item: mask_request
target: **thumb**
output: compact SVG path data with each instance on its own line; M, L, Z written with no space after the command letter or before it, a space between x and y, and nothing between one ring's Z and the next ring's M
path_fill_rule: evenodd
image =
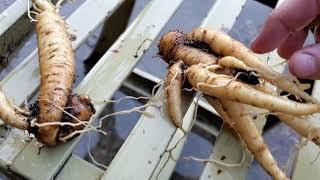
M316 44L314 45L308 46L300 50L295 52L290 58L288 62L289 64L289 68L291 73L299 78L308 79L313 79L315 80L320 79L320 44Z

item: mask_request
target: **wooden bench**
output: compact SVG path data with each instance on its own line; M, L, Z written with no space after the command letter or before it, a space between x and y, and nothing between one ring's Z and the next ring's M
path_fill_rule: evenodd
M80 140L81 136L68 143L52 148L43 148L38 155L39 144L34 140L26 141L28 135L19 130L2 128L0 131L1 135L8 134L0 146L0 165L1 169L15 173L28 179L169 179L177 163L168 157L170 151L176 160L180 155L186 139L181 131L176 129L165 115L160 115L156 107L149 107L145 110L155 116L150 117L143 114L106 171L100 169L83 160L72 153L74 148ZM153 82L159 82L159 79L135 67L143 55L181 4L183 0L150 0L146 6L109 49L75 89L78 93L88 94L92 99L110 99L116 90L121 86L127 84L126 79L131 73ZM113 23L114 30L121 31L123 27L114 20L114 14L118 13L118 18L127 18L119 16L127 13L133 1L119 0L89 0L82 3L66 20L76 37L73 46L76 50L101 23ZM11 71L0 83L7 95L13 98L15 103L23 105L24 101L36 95L39 84L39 75L37 50L33 50L28 57ZM26 17L27 5L27 0L16 0L4 11L0 15L0 44L5 43L0 49L0 54L4 56L17 44L21 43L22 37L14 35L29 32L32 26ZM231 29L247 0L216 0L206 17L200 26L217 29ZM230 134L227 128L223 127L219 133L215 128L210 129L214 134L218 134L211 157L218 158L223 154L228 157L227 163L240 163L244 151L237 138ZM319 177L320 173L317 169L320 165L320 161L310 164L318 152L318 148L311 143L299 150L291 178L296 179ZM245 161L240 166L232 167L221 166L215 163L206 163L201 179L245 179L252 159L250 153L246 152ZM184 95L184 102L185 106L184 129L190 129L194 123L194 113L197 108L194 96ZM282 61L274 51L269 57L268 63L273 64ZM97 111L95 118L105 109L106 103L94 104ZM318 97L320 92L318 87L319 83L315 82L313 96ZM256 124L261 131L266 121L262 117ZM215 113L204 101L200 101L200 105L209 111ZM82 16L90 14L90 21L86 21ZM169 150L181 139L173 152ZM102 52L107 47L98 47L97 51ZM284 66L278 66L277 70L282 73ZM262 55L261 59L267 62L267 55ZM163 90L161 89L157 91L157 95ZM108 35L108 29L103 33ZM228 147L224 144L228 140ZM217 173L218 169L224 173ZM112 50L117 49L117 54Z

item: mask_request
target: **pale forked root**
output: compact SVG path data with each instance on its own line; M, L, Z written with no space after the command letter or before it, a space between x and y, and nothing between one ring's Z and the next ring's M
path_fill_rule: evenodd
M195 65L191 67L199 67L203 68L205 73L205 77L209 77L205 80L208 81L213 81L218 78L226 78L230 80L224 83L226 84L213 85L215 86L213 87L224 87L226 86L233 81L236 80L241 73L242 72L237 73L235 77L229 76L230 75L221 74L217 74L213 71L215 70L221 67L222 66L216 65L212 65L206 66L199 64L200 65ZM194 86L192 83L193 87L192 88L197 91L199 90L201 85L205 85L205 83L199 82ZM189 68L186 72L188 74L189 72L192 74L187 77L191 76L193 76L194 72L195 72L193 68ZM192 79L194 77L190 78ZM190 79L189 80L190 82Z
M298 133L300 135L305 138L306 138L306 141L301 145L303 146L310 140L320 147L320 124L311 121L310 119L317 117L318 117L318 114L313 115L316 117L310 116L308 117L296 116L288 114L276 112L272 113L268 113L268 114L272 114L278 117L280 121L281 121ZM275 94L275 92L270 88L266 86L261 86L260 90L269 94Z
M281 121L298 133L300 135L307 139L307 141L311 140L313 142L318 146L320 147L320 124L315 123L311 121L307 118L304 118L290 115L282 113L277 113L275 114L279 119Z
M26 130L30 127L29 121L29 117L25 114L28 113L24 110L12 104L14 103L12 102L7 98L2 89L0 89L0 119L4 121L6 124L19 129Z
M205 94L215 97L219 99L224 99L238 102L250 105L261 108L267 109L273 112L281 112L294 115L308 115L320 112L320 104L313 104L301 103L290 100L260 91L242 82L236 81L231 78L216 76L212 73L208 75L204 67L198 66L193 66L189 68L188 75L188 80L193 87L196 87Z
M262 166L273 178L278 179L288 179L285 174L277 165L277 163L269 150L258 130L253 122L252 116L248 115L244 115L243 113L247 113L249 106L244 104L234 102L220 99L219 101L230 121L234 122L233 128L234 128L244 142L247 148L248 148L255 158ZM210 99L208 102L210 103Z
M235 123L234 121L231 121L227 114L224 110L221 104L218 99L212 97L207 95L204 95L204 97L207 101L217 112L221 117L225 123L231 127L232 128L234 127Z
M199 28L195 28L191 33L187 34L186 39L190 41L206 43L212 51L221 56L232 56L237 58L245 63L249 67L254 69L260 77L275 85L281 89L305 100L309 102L315 103L319 103L317 100L305 92L301 90L300 82L295 78L289 76L283 75L274 70L270 67L261 61L251 50L246 47L240 42L233 39L226 34L215 30Z
M204 95L204 97L208 102L217 112L221 117L225 123L225 125L227 125L234 130L234 131L238 136L241 140L241 135L239 134L237 130L234 126L236 125L236 122L229 118L228 114L224 111L223 107L219 101L219 100L207 95ZM200 161L205 162L214 162L214 163L228 167L237 167L242 165L245 159L245 151L243 151L243 153L241 161L238 163L226 163L212 158L208 159L201 159L193 157L188 157L191 159ZM242 141L241 141L245 148L247 147L245 143Z

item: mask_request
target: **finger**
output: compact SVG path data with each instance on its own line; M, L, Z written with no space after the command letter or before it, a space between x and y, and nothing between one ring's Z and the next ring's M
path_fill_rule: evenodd
M300 49L301 49L308 34L307 30L301 30L293 33L278 47L277 51L279 55L283 58L287 59L296 51Z
M295 52L290 58L288 62L290 71L292 74L300 78L307 79L320 79L320 44L316 44L314 45L308 46L300 50Z
M273 50L280 46L288 37L290 34L303 28L310 23L311 23L314 18L319 14L320 4L320 0L309 0L307 1L303 0L287 0L284 2L270 14L263 27L260 34L253 42L251 47L254 52L259 53L265 53Z

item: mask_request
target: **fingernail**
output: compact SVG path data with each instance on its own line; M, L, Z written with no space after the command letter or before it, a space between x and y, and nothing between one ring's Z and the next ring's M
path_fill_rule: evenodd
M316 59L312 56L308 54L300 53L296 53L290 58L289 63L289 67L292 74L298 77L302 78L306 78L310 77L316 73L317 72L316 65Z

